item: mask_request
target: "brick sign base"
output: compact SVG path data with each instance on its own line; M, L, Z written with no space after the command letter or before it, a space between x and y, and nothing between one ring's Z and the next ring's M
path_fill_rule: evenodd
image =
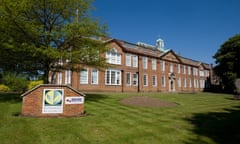
M44 85L39 85L31 90L30 90L25 93L21 95L22 99L22 116L43 117L63 117L82 116L84 113L84 101L85 95L82 93L78 91L67 85L58 85L42 84Z

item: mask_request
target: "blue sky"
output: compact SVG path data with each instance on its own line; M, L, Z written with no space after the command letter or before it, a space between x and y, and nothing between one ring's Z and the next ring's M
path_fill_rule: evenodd
M177 53L185 57L201 61L207 63L214 63L215 61L212 57L217 51L223 43L233 36L240 33L240 0L96 0L93 4L95 10L92 15L95 17L99 18L102 23L106 23L108 27L108 32L111 37L134 43L143 42L153 45L155 45L157 39L160 38L164 40L166 49L172 49Z

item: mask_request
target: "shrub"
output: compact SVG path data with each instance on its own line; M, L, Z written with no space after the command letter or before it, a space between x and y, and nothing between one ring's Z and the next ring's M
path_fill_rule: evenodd
M39 80L37 81L30 81L28 85L28 90L29 90L35 87L40 84L43 84L43 80Z
M6 92L10 91L10 88L7 86L3 84L0 84L0 92Z
M10 88L10 91L17 92L22 92L26 90L27 90L28 82L26 78L27 77L21 76L23 75L18 75L11 73L6 73L8 74L4 74L2 79L2 83Z

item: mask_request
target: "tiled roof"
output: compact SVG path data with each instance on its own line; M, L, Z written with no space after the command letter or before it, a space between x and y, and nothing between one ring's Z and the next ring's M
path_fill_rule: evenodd
M205 68L210 68L210 65L205 63L203 63L199 61L190 59L179 55L175 54L173 50L169 50L161 51L156 48L158 47L150 46L144 46L135 44L121 40L117 39L110 39L104 42L107 43L114 41L120 45L123 49L124 51L141 55L154 57L157 58L161 57L167 53L171 51L176 55L183 64L190 65L198 67L202 64Z
M115 41L119 43L117 44L121 44L120 45L125 51L134 53L147 56L155 57L159 57L159 55L160 55L165 52L160 51L155 47L140 46L140 45L135 44L131 43L121 40L117 40Z

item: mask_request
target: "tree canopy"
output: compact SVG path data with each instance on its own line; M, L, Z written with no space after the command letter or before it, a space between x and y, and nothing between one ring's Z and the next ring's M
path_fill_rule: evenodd
M58 71L62 69L76 70L80 69L79 64L84 65L88 65L96 67L102 67L106 65L104 58L99 56L101 53L106 51L106 49L101 41L97 40L98 37L103 37L107 35L106 30L106 25L100 23L89 14L92 9L92 0L41 0L37 1L29 0L1 0L0 11L0 68L4 71L24 72L33 73L39 70L44 71L44 79L45 83L48 83L48 77L49 71Z
M220 48L213 57L214 58L216 59L216 63L215 72L222 80L222 85L223 83L224 89L228 92L233 92L233 91L235 88L234 81L235 83L236 78L240 78L240 70L239 66L240 62L240 34L239 34L230 38L225 42L222 44Z

